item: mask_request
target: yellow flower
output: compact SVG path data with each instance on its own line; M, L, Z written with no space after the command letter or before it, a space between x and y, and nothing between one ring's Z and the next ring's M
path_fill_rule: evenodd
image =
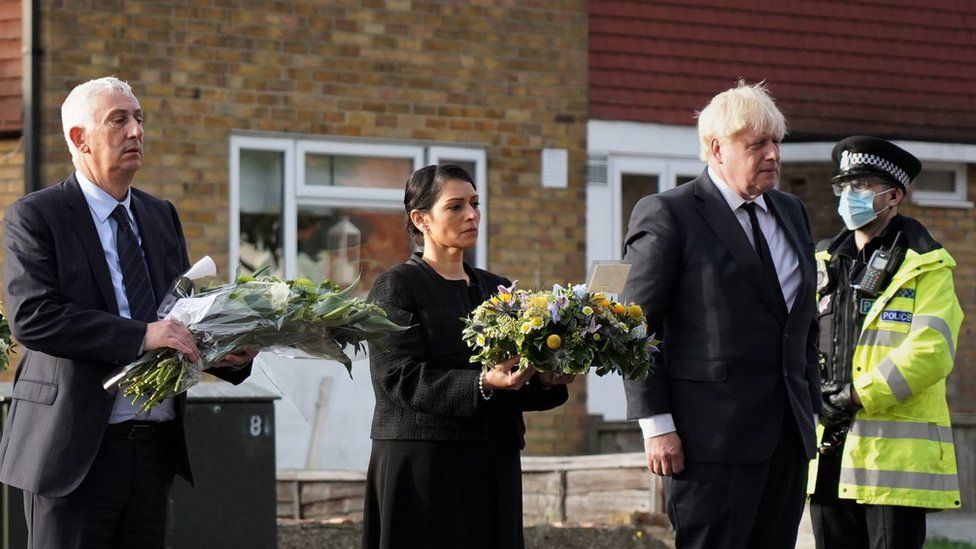
M561 337L555 334L547 336L546 343L547 347L553 350L558 350L561 346Z
M498 296L498 300L506 302L510 302L511 300L512 295L509 293L500 293Z
M539 328L543 325L543 321L541 317L533 317L530 319L531 327L535 328Z
M593 314L593 310L592 308L588 306L584 306L582 309L583 314L587 315L591 315Z
M548 298L544 295L537 295L530 298L529 301L530 306L541 308L546 308L548 305Z
M601 335L598 333L594 333L593 332L592 337L594 341L598 341L601 339Z
M611 310L615 315L620 316L626 314L626 310L624 306L617 302L613 302L611 306Z
M636 319L640 318L643 314L642 308L636 304L631 304L629 307L629 314L631 318Z
M484 336L479 334L476 338L476 342L478 346L484 347L486 341Z
M520 327L520 329L521 333L526 334L530 332L532 328L531 324L528 322L524 322Z

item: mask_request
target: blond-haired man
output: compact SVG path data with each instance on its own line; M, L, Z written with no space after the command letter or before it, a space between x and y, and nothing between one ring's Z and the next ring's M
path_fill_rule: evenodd
M814 414L820 407L814 295L816 280L812 241L806 210L797 198L774 189L779 179L779 144L786 131L786 121L763 85L740 84L715 96L697 117L702 158L709 166L696 180L671 190L643 198L634 208L625 242L625 258L634 262L623 298L637 302L646 310L651 327L665 342L654 370L646 380L625 382L629 418L641 420L649 471L663 476L668 512L676 533L677 547L716 548L793 547L804 503L805 465L814 452Z

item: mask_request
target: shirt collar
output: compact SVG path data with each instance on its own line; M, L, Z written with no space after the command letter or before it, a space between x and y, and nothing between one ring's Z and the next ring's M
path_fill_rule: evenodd
M121 204L125 207L131 222L132 218L130 205L131 201L131 192L127 192L126 196L123 201L119 201L93 183L78 170L74 173L89 206L99 222L104 222L113 212L117 205Z
M711 166L707 166L707 170L709 177L715 186L719 191L733 212L737 210L744 204L748 202L726 184L717 173L713 170ZM761 195L752 201L764 212L768 211L764 196Z

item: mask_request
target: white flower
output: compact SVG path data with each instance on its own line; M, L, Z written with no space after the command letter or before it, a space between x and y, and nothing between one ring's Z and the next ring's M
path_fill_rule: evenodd
M275 282L270 287L268 291L273 304L276 308L284 306L290 294L290 287L284 282Z

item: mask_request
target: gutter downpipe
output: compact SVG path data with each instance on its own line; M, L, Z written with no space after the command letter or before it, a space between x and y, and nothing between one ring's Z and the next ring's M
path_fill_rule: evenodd
M39 24L40 20L40 0L23 0L23 14L23 83L23 130L24 152L24 193L26 194L42 188L40 168L41 152L40 132L41 128L41 60L43 49L40 44Z

